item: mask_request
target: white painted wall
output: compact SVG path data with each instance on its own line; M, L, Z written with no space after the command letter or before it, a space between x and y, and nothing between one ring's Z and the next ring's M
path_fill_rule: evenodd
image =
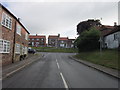
M105 37L105 43L107 44L107 48L112 48L110 49L114 48L118 48L118 47L120 43L120 31L118 32L116 32ZM114 37L114 34L117 34L117 39L115 41Z

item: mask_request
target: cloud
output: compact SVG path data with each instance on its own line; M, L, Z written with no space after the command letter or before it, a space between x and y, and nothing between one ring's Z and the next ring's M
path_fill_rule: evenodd
M103 18L102 23L105 24L111 25L112 24L116 21L117 23L117 2L38 2L40 3L34 2L9 2L8 4L7 2L9 10L12 12L18 17L21 18L21 22L23 22L26 27L27 27L31 34L43 34L48 36L50 34L56 34L60 33L62 37L63 36L68 36L72 38L75 38L77 35L76 29L76 25L80 22L84 20L86 20L90 18L97 19Z

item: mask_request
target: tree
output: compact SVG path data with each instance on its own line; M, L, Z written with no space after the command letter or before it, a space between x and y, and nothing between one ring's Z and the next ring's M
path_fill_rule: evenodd
M92 27L99 27L101 25L100 20L89 19L86 21L80 22L77 26L77 31L79 35L83 32L83 31L88 30Z
M75 44L79 50L80 51L89 51L94 50L99 48L99 41L100 35L100 31L95 28L96 27L92 27L88 30L84 30L86 31L82 32L80 36L76 39Z

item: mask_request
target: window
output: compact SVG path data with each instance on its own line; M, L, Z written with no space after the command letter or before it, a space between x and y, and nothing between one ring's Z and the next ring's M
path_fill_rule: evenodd
M33 38L32 40L34 40Z
M12 18L3 12L2 15L2 20L1 24L6 27L10 29L12 29Z
M16 29L17 27L16 31L17 29L17 34L21 35L21 27L18 23Z
M25 39L28 40L28 33L26 31Z
M4 52L3 51L3 40L0 40L0 53Z
M61 41L61 43L64 43L64 41Z
M16 44L15 51L15 53L20 54L20 44Z
M1 39L0 42L0 53L9 53L10 51L10 41L4 40Z
M64 44L60 44L60 47L64 47Z
M74 43L74 41L71 42Z
M32 42L32 46L34 46L34 42Z
M39 41L39 39L35 39L38 41Z
M25 46L25 53L23 54L27 54L28 50L27 46L26 48Z
M117 40L118 39L118 35L116 34L114 34L114 40Z

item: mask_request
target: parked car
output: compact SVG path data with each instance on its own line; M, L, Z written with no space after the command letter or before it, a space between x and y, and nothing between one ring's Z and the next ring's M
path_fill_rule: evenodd
M35 54L36 52L36 50L34 49L28 49L28 53L30 53Z

